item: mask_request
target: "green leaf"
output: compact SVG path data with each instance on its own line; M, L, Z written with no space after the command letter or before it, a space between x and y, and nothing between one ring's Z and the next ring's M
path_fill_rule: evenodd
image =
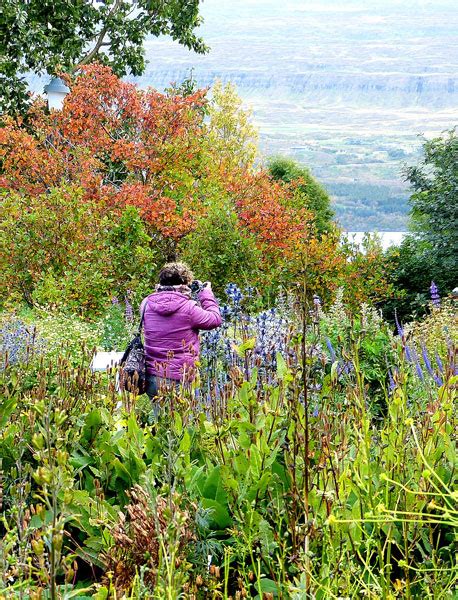
M103 586L92 596L92 600L107 600L109 592L108 588L107 587Z
M217 501L221 504L227 504L227 495L222 482L222 475L220 466L216 466L210 473L207 478L203 490L203 496L208 499L213 499Z
M179 447L181 452L188 455L191 448L191 438L187 429L186 429L184 433Z
M248 351L251 350L255 347L256 343L256 338L251 338L238 346L234 346L234 349L239 356L243 358Z
M5 427L11 415L16 408L17 402L14 398L12 398L2 401L0 413L1 414L0 421L0 428Z
M63 600L65 600L73 598L78 598L81 600L88 598L93 598L93 596L89 596L83 595L86 593L84 592L89 592L93 590L92 585L91 587L81 588L76 589L69 591L64 592L63 596Z
M272 580L267 578L262 578L255 583L256 589L260 595L261 598L263 593L270 593L274 595L274 597L278 597L278 587L276 583Z
M258 448L253 444L249 448L250 466L254 477L260 477L262 468L262 458Z
M282 354L278 352L276 356L277 366L277 373L278 379L282 381L287 380L289 381L292 377L291 373Z
M229 527L232 521L227 509L215 500L206 498L201 499L201 506L205 509L211 509L210 522L213 529L215 524L217 528L222 529Z

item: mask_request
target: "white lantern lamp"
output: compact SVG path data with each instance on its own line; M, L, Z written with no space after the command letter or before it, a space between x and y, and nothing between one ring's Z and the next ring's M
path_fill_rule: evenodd
M49 110L55 109L56 110L61 110L62 108L65 96L71 91L58 76L51 79L49 84L44 87L44 91L47 97L48 106Z

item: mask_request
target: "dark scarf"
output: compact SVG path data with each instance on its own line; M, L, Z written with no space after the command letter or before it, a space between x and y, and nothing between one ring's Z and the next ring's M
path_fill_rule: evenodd
M160 284L156 286L156 292L177 292L182 294L190 298L191 298L191 291L190 287L184 284L176 285L167 285L169 286L161 285Z

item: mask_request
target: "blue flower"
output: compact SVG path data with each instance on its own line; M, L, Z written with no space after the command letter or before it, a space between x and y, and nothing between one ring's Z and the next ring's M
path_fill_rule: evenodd
M8 364L14 365L23 362L27 362L31 355L35 354L42 349L42 342L37 340L35 328L31 332L21 320L16 320L5 323L0 331L1 345L1 354L6 357Z
M132 323L134 320L134 312L128 296L131 290L127 290L127 294L125 297L125 319L128 323Z
M394 390L396 386L392 373L391 369L388 370L389 383L389 387L390 391L392 391Z
M331 357L332 362L335 362L337 358L336 355L336 354L331 341L329 338L326 338L325 341Z
M432 303L435 307L440 307L440 297L438 288L434 281L431 281L430 292Z
M423 371L420 364L419 359L414 349L412 349L411 354L412 358L412 362L414 363L416 371L418 378L422 381L424 381L424 376ZM406 345L406 349L407 351L407 347Z
M413 361L413 360L410 348L408 345L405 345L404 348L405 355L408 362L412 363Z
M225 288L225 292L228 298L235 306L239 306L244 297L241 291L236 284L231 283Z
M435 354L436 362L438 366L440 372L443 373L444 371L444 369L442 361L440 357L437 352Z
M395 309L395 322L398 333L401 338L405 337L404 336L404 331L400 323L399 322L397 315L397 311Z
M434 376L434 371L432 368L427 352L426 346L423 343L422 348L422 355L424 363L428 372L431 376Z

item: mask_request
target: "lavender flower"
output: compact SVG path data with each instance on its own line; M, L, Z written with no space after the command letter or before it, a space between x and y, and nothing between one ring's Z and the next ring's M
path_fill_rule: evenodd
M42 344L36 338L36 333L34 329L31 332L20 319L5 323L0 331L1 346L0 347L0 354L7 358L8 363L12 365L27 361L31 355L41 350Z
M396 386L392 373L391 369L388 370L389 383L389 387L390 391L393 391L396 387Z
M339 375L343 373L348 375L350 373L354 370L354 366L352 362L350 361L344 361L341 365L339 369Z
M406 344L404 347L405 357L406 355L406 360L411 363L413 362L412 354L409 346Z
M434 380L436 384L440 387L443 385L443 381L441 377L440 377L435 373L428 356L426 347L423 343L422 348L422 354L423 360L427 370L430 375Z
M332 362L335 362L337 359L336 354L330 339L326 337L325 341L331 357Z
M443 381L441 377L434 374L433 377L433 378L436 383L438 387L442 387L443 383Z
M398 334L402 339L404 336L404 331L398 319L397 312L395 308L395 322Z
M125 301L125 318L128 323L132 323L134 320L134 313L133 308L129 300L127 295L126 294Z
M419 359L414 349L412 349L412 356L416 371L418 378L422 381L424 381L424 376L423 371L420 364Z
M426 346L423 343L422 348L422 355L424 363L428 372L431 376L434 376L434 371L430 362L427 352Z
M416 371L418 376L421 381L424 381L424 377L423 372L421 368L420 364L418 360L415 361L415 365Z
M442 361L440 357L437 352L435 354L436 362L438 366L440 373L443 373L444 371L444 369Z
M438 288L434 281L432 281L431 284L430 289L430 293L433 306L438 307L440 307L440 297Z

